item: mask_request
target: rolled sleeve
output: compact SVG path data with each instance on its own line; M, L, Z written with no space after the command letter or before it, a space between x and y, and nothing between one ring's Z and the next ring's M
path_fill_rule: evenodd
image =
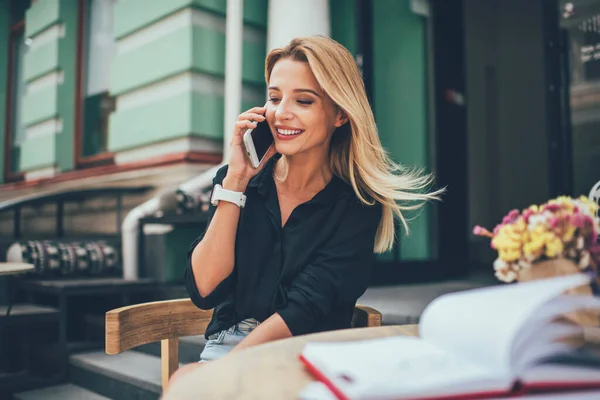
M297 275L287 293L287 303L277 310L294 336L310 332L318 322L327 317L335 306L346 304L355 304L356 300L366 291L371 278L374 255L374 241L381 217L381 206L377 204L373 206L360 206L358 211L347 216L341 224L337 227L336 232L326 245L319 251L313 262Z
M193 242L187 254L187 267L185 273L185 282L187 292L191 300L198 308L207 310L213 308L224 300L230 292L233 285L233 273L221 282L210 294L205 297L201 296L197 288L191 261L193 252L196 246L202 241L215 213L216 208L211 204L209 207L205 231ZM215 184L221 184L227 173L227 166L218 170L213 181L213 188Z

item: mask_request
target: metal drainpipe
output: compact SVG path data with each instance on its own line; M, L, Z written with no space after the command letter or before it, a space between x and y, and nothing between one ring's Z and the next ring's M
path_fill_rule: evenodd
M229 144L234 125L241 108L242 72L243 15L243 0L227 0L226 31L226 55L225 78L225 101L223 157L223 162L219 165L208 170L196 177L180 185L178 189L188 192L207 190L212 184L212 180L217 170L228 161L229 153ZM167 192L159 195L145 202L131 210L123 221L121 229L122 236L123 270L123 278L127 280L134 280L138 278L139 274L138 268L140 260L138 260L138 239L139 219L151 215L173 204L175 192Z

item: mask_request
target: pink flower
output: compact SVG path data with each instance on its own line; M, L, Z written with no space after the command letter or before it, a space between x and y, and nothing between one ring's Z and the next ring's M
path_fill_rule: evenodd
M503 219L502 224L508 224L514 221L519 215L519 210L517 209L512 209Z
M493 231L493 234L496 235L497 235L499 231L504 224L500 224L496 225Z
M473 229L473 234L479 236L493 237L493 234L490 232L485 228L478 225L476 225Z
M575 215L571 216L571 223L575 226L581 229L585 228L587 226L593 226L594 222L592 218L589 216L580 213Z
M560 210L561 206L560 204L554 203L552 204L548 204L545 206L544 207L544 211L548 211L553 212Z

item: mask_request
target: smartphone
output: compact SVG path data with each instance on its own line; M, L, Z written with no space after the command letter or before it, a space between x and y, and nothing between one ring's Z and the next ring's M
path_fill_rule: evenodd
M268 151L274 140L269 126L266 120L259 123L254 129L248 129L245 133L243 137L244 144L253 168L258 168Z

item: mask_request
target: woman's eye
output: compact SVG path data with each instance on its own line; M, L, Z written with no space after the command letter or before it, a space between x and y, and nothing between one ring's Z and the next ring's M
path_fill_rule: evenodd
M268 99L270 100L269 101L272 103L276 103L280 101L280 99L272 97Z
M298 100L298 104L299 103L303 105L311 105L313 102L313 100Z

